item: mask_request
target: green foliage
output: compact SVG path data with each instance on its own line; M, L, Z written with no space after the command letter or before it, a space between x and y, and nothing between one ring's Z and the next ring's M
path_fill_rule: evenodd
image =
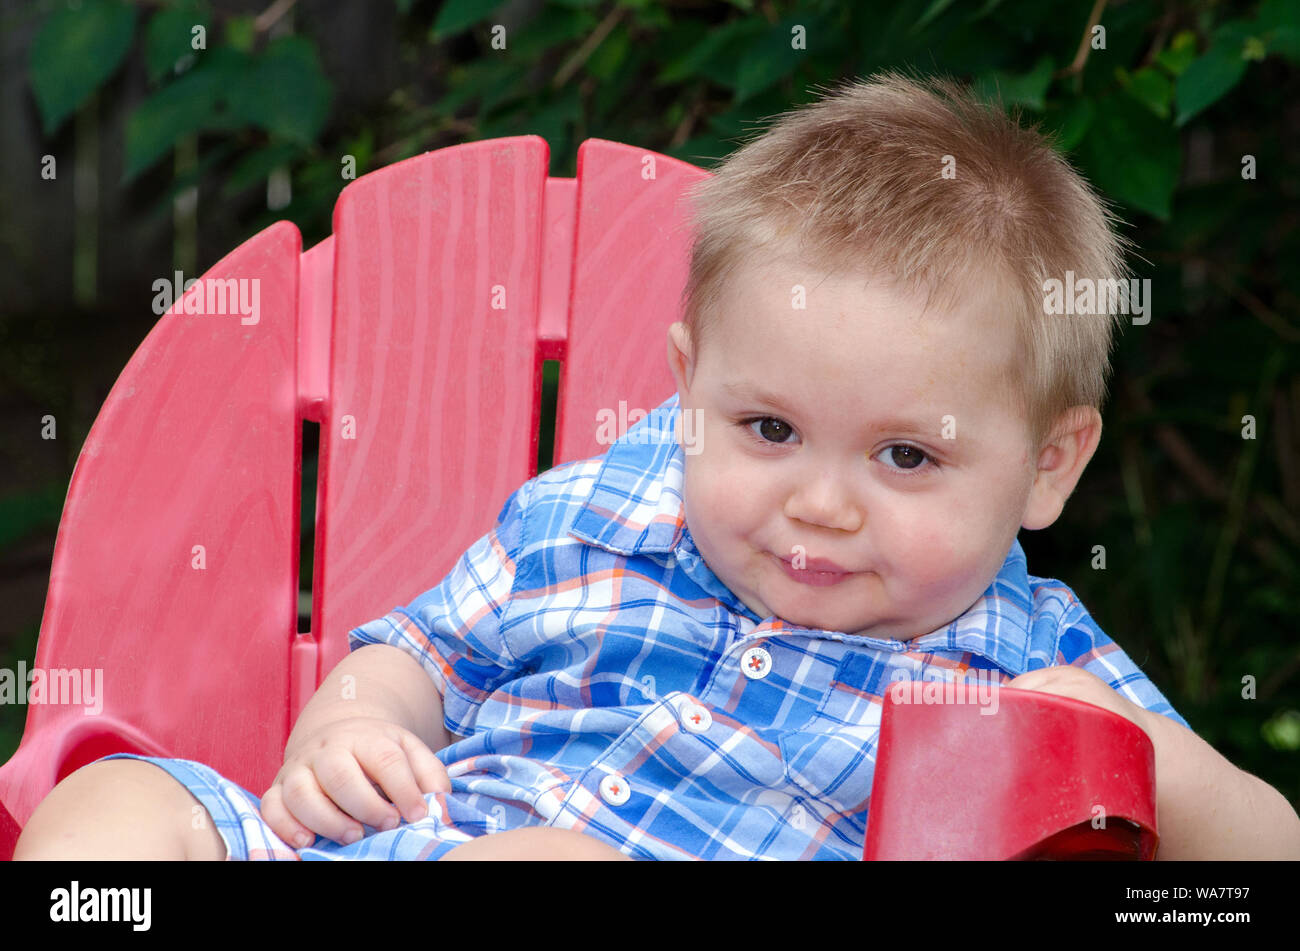
M448 0L443 5L434 24L430 38L435 42L440 41L451 35L458 33L483 21L493 12L493 4L477 0Z
M136 14L135 8L117 0L85 0L77 5L63 4L47 19L33 42L29 71L31 86L42 116L44 132L48 135L56 131L63 121L87 100L120 66L132 43Z
M193 62L195 51L192 44L196 41L196 30L201 27L204 36L211 25L211 17L207 4L196 0L188 0L162 9L149 19L145 39L145 58L149 81L156 83L171 70L181 71Z
M35 531L54 528L58 525L66 493L67 486L62 483L51 483L33 491L26 491L0 498L0 551L28 538Z
M203 52L199 64L153 94L132 113L127 126L124 180L131 180L170 151L181 138L205 131L240 131L251 127L266 131L280 154L296 155L314 142L327 118L332 87L322 71L314 45L302 37L284 36L270 42L263 51L253 54L235 46L220 46ZM296 147L286 151L285 143Z

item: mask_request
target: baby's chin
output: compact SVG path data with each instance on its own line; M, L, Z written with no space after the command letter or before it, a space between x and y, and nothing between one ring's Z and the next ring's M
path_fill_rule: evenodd
M921 634L914 623L905 618L894 617L884 618L864 618L860 614L855 617L815 608L781 603L778 594L769 591L770 600L764 600L758 605L748 605L761 617L775 617L790 625L820 630L825 630L878 639L908 640Z

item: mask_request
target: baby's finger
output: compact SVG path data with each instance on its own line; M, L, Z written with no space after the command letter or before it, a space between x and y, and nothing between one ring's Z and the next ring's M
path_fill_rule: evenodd
M423 797L408 759L408 751L402 743L386 737L378 737L360 746L353 750L367 775L379 785L392 804L407 821L416 821L424 815Z
M309 846L315 840L316 834L296 820L284 805L282 784L275 782L262 797L260 810L262 818L279 838L293 847L299 849Z
M403 739L403 745L422 794L451 792L451 784L444 764L418 737L408 736Z
M301 767L286 775L283 784L283 799L286 809L301 823L309 829L342 844L349 844L363 837L364 831L343 804L337 802L325 788L314 768ZM344 770L336 766L333 770L341 775ZM369 788L359 776L360 771L357 767L358 780ZM375 799L380 798L371 791Z
M339 747L323 750L312 764L317 779L323 791L348 815L371 827L383 830L395 828L401 820L398 811L386 798L385 790L374 785L367 749L373 741L363 741L349 750ZM405 757L393 742L381 739L380 744L387 742L394 750L394 756L404 761Z

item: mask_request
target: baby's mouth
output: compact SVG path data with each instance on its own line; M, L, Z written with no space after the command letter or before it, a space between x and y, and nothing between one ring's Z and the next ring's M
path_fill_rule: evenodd
M797 569L793 566L792 560L773 555L772 557L780 564L785 574L793 580L800 583L819 587L836 584L860 574L860 572L844 571L825 571L813 569L812 565L822 565L828 562L809 560L805 567Z

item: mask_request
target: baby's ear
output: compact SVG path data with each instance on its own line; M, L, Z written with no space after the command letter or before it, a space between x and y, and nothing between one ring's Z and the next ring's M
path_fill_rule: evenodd
M668 330L667 353L670 370L673 375L679 394L688 390L694 374L694 348L688 328L684 322L679 321L672 324Z
M1099 444L1102 425L1100 413L1092 406L1078 406L1068 410L1059 417L1043 447L1039 450L1035 478L1027 501L1022 527L1031 530L1046 528L1056 521Z

